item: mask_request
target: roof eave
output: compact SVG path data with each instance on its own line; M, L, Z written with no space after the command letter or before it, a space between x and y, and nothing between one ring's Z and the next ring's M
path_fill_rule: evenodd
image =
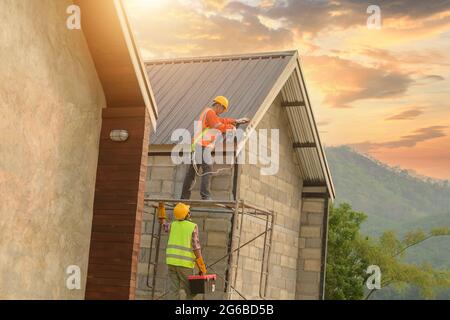
M314 138L320 161L321 161L322 171L324 175L326 184L330 199L334 202L335 196L335 189L328 163L326 157L322 143L320 137L312 108L311 105L305 80L304 79L302 70L301 66L301 62L297 54L296 60L297 66L296 71L301 82L301 86L304 90L304 99L308 109L308 114L310 117L309 121L312 126Z
M156 126L157 107L146 71L139 51L135 43L122 0L75 0L74 3L80 7L82 13L81 18L83 32L100 81L105 95L107 107L146 107L149 112L152 124Z

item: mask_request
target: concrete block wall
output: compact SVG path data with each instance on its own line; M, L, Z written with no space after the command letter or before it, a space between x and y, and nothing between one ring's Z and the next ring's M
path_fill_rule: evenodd
M207 265L212 263L227 254L231 227L231 214L215 213L193 212L192 221L198 225L203 257ZM147 180L146 197L157 198L167 198L176 199L180 197L186 169L186 165L173 165L170 156L150 156ZM151 299L151 290L147 284L148 265L153 221L152 207L146 206L144 212L141 235L141 244L138 269L136 299ZM212 179L211 189L214 199L230 200L232 196L232 170L224 170L219 174L215 174ZM156 298L164 294L168 290L167 268L165 261L165 250L168 239L168 235L162 231L160 243L159 263L157 268L156 287ZM216 283L216 293L205 296L199 295L196 299L224 299L224 280L228 265L228 259L226 258L215 265L213 269L209 269L209 273L216 273L220 276ZM199 191L200 177L192 192L192 199L200 199ZM172 211L168 209L167 214L172 221ZM226 165L215 166L215 169L226 167ZM156 220L155 233L158 229L158 224ZM154 243L153 254L156 252Z
M321 299L320 295L322 265L323 263L322 258L323 242L323 233L327 231L324 228L324 210L326 203L324 199L316 198L309 198L305 197L303 200L302 215L300 231L299 245L298 276L296 284L296 299L303 300L312 300Z
M262 164L240 164L239 185L239 197L248 203L274 211L276 217L269 260L269 276L266 297L272 299L320 299L321 259L323 225L324 199L302 198L303 184L297 159L292 148L293 141L289 128L288 119L277 98L258 125L257 129L279 129L279 171L274 175L261 175ZM169 156L150 156L146 197L180 198L186 167L173 165ZM264 238L260 238L240 250L238 270L231 270L231 283L248 299L259 299L261 269ZM201 241L205 258L208 264L225 255L229 241L232 217L210 213L194 213L194 222L199 224ZM150 208L146 208L142 231L142 241L138 274L138 288L136 296L140 299L148 299L150 292L146 284L148 255L150 243L151 223ZM232 200L232 170L225 170L212 178L213 199ZM238 234L242 234L241 245L265 230L265 223L257 218L245 215L241 233L239 229L232 231L236 242ZM158 267L157 286L159 293L163 293L167 285L167 272L164 249L168 239L165 234L161 240L160 263ZM224 277L228 266L228 260L224 259L213 271ZM223 280L218 279L217 294L206 298L223 299L227 297L220 291L224 288ZM200 199L198 180L191 195L193 199ZM240 299L239 295L231 289L231 299ZM272 151L270 138L268 140L269 156ZM249 149L247 144L245 151L248 157ZM215 169L226 166L215 165Z
M280 162L278 174L268 176L262 175L260 170L263 165L243 165L240 177L240 198L254 205L274 211L276 216L276 221L273 236L269 267L269 276L267 297L273 299L296 299L296 284L298 271L299 239L299 234L301 218L301 205L302 181L297 161L292 148L292 140L287 117L280 105L280 100L276 99L257 127L257 129L279 129L279 155ZM244 263L239 265L238 279L236 279L237 287L248 298L259 298L259 281L260 271L255 267L262 263L255 258L262 251L261 240L242 250L241 257ZM250 217L244 224L244 240L263 231L264 227L258 219ZM269 155L272 151L272 142L268 139ZM250 150L247 145L246 152ZM232 298L238 298L235 294Z
M157 156L149 156L148 165L149 165L147 178L146 197L180 198L184 179L188 165L175 165L172 161L170 155L159 155ZM233 200L232 189L232 175L233 169L231 165L224 164L214 166L214 172L223 169L218 173L213 174L211 184L211 190L213 199L220 200ZM201 177L198 177L192 191L191 199L200 199L200 195L199 190Z

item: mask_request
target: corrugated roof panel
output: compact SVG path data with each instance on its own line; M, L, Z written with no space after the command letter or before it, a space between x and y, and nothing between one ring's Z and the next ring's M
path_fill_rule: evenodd
M291 127L293 131L293 136L296 143L314 143L315 141L313 133L313 128L309 120L306 106L292 106L290 107L285 107ZM302 175L304 179L310 182L324 182L325 177L320 164L317 148L297 148L296 153L299 159ZM283 88L281 94L283 102L287 103L291 102L300 102L304 100L299 83L297 74L293 73Z
M206 106L210 105L213 98L218 95L223 95L229 98L231 106L226 116L236 118L246 116L252 118L255 114L271 89L293 56L294 52L285 52L285 53L254 55L230 57L214 57L152 61L146 63L149 77L153 87L156 101L159 108L159 117L156 132L151 135L151 144L168 144L173 143L170 139L173 131L179 128L187 128L192 132L194 122Z

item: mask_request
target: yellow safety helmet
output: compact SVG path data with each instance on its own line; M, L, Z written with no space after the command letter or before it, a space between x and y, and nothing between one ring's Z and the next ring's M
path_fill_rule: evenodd
M215 103L218 103L222 105L225 109L226 110L227 110L229 106L229 102L227 98L223 96L217 96L214 100Z
M188 214L190 210L190 206L183 203L178 203L174 208L173 212L176 220L184 220Z

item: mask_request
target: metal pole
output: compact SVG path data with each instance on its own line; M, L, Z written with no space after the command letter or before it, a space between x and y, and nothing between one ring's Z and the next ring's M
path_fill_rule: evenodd
M156 243L155 261L154 264L153 271L152 290L152 301L154 298L156 287L156 281L157 269L159 261L160 242L161 238L162 225L160 224L159 223L158 232L158 237Z
M147 281L147 285L149 288L153 288L152 287L150 284L150 277L151 261L153 249L154 234L156 215L156 208L155 206L153 212L152 231L150 244L149 253L148 264Z
M235 244L234 233L235 235L235 229L237 225L237 221L239 209L239 200L236 200L235 205L235 211L233 216L230 234L229 246L229 250L227 255L228 257L228 266L226 274L226 278L227 282L228 283L229 283L233 270L229 270L233 268L233 255ZM226 288L227 300L230 298L230 289L228 284L227 283Z
M239 235L237 247L238 247L237 255L236 260L236 266L234 271L234 275L233 284L235 288L237 279L239 262L240 254L240 247L242 234L243 228L244 218L245 210L244 201L242 201L242 209L241 218L239 226Z
M260 280L259 292L260 298L265 299L263 294L262 291L262 285L263 279L265 275L265 264L267 241L267 233L269 229L269 215L267 215L266 218L265 232L263 248L262 259L261 269Z

